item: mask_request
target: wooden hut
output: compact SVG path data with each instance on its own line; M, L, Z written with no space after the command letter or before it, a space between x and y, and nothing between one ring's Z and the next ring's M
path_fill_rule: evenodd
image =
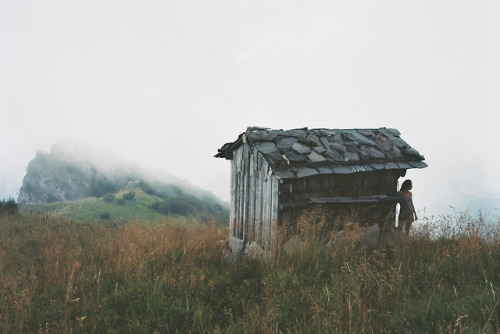
M354 210L364 213L359 218L361 223L380 223L385 219L394 223L396 207L394 197L397 193L398 179L406 174L406 169L427 167L423 156L402 139L398 130L389 128L369 129L310 129L274 130L266 128L250 127L233 142L224 144L218 151L215 157L231 160L230 239L230 247L234 250L240 250L247 243L255 241L265 249L269 249L276 237L276 231L284 220L293 221L304 208L320 205L327 208L334 215Z

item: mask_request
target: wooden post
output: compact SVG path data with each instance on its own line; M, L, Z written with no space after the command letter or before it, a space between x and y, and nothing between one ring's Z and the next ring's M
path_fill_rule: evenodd
M269 177L268 173L269 169L268 165L264 160L262 168L261 173L263 179L262 206L263 211L262 216L262 247L269 250L269 238L270 228L271 190Z
M229 221L230 235L234 237L236 236L235 231L235 226L236 218L235 220L236 208L236 176L237 172L235 164L235 160L232 160L231 167L231 172L230 199L230 217Z
M259 153L256 153L256 162L257 166L255 174L256 180L256 206L255 223L255 227L256 241L262 246L262 191L263 187L262 170L262 158Z
M241 227L241 205L242 205L241 201L242 197L241 190L241 150L239 149L235 151L235 158L237 166L237 177L236 200L236 237L240 239L242 238Z
M242 208L241 206L242 214L242 239L245 245L248 238L248 222L247 218L248 212L248 177L249 179L248 171L249 173L248 166L249 163L248 158L248 145L244 144L242 147Z
M271 176L271 209L270 226L271 230L270 237L271 241L270 242L270 248L274 250L276 245L277 239L277 235L279 207L279 179L275 176Z
M249 196L248 207L248 216L247 221L249 232L248 238L249 242L255 241L255 207L256 197L255 199L256 193L255 188L256 184L255 169L255 155L252 151L248 155L250 163L249 166L249 191L248 198Z

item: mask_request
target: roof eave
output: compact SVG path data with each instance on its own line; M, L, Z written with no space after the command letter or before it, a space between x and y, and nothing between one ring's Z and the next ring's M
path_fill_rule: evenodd
M233 151L240 147L243 142L242 135L244 134L240 134L237 140L231 143L231 142L224 144L222 148L218 149L218 153L213 157L220 158L224 158L228 160L232 160L233 158Z

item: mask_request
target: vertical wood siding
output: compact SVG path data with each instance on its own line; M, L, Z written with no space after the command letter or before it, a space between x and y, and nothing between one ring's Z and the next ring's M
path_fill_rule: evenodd
M230 232L232 236L247 242L255 241L268 250L271 246L271 240L274 234L274 230L277 226L278 217L279 181L277 177L271 175L271 169L268 164L256 150L252 151L248 145L246 143L233 152L231 183Z
M268 249L274 249L275 244L274 243L277 239L277 234L276 234L278 226L279 214L279 179L276 177L272 177L271 192L271 206L270 229L270 233L269 237L270 243L268 246Z
M261 181L260 173L262 166L262 157L256 153L252 158L255 162L255 175L256 197L256 201L254 209L255 211L255 218L254 222L255 230L255 241L261 245L262 239L261 229L262 225L262 214L263 210L262 205L262 197L263 189Z
M236 237L236 203L237 205L236 198L236 193L237 185L236 174L237 176L236 164L232 160L231 167L230 190L230 215L229 224L230 232L230 236Z
M249 167L249 181L248 204L248 214L247 218L248 230L248 239L253 240L255 239L255 217L256 209L255 211L256 195L256 181L255 177L256 171L256 162L253 158L252 152L250 152Z

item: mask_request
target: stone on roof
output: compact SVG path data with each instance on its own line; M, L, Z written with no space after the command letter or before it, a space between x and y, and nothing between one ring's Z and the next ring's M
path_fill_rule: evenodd
M302 168L297 168L297 177L300 178L315 175L319 174L318 170L314 168L306 167L300 167Z
M292 149L296 152L301 154L305 154L311 152L311 147L307 145L298 142L292 145Z
M314 150L312 150L307 157L308 158L307 161L309 161L313 163L319 162L323 162L326 161L325 157L319 153Z
M298 142L298 139L294 137L282 137L277 140L277 145L278 149L283 150L289 150L294 144Z
M360 133L358 132L347 132L346 135L347 138L352 141L359 144L362 144L374 146L376 143L372 140L366 137Z
M386 128L372 129L312 129L304 128L288 130L273 130L268 128L250 127L234 142L224 144L218 151L217 157L232 159L232 152L243 144L243 137L248 140L244 141L259 152L272 168L275 175L281 178L294 178L327 173L346 174L373 170L396 169L425 168L424 157L401 138L399 130Z
M256 146L260 153L269 153L273 152L277 150L276 145L272 142L260 142L262 143L257 143Z

